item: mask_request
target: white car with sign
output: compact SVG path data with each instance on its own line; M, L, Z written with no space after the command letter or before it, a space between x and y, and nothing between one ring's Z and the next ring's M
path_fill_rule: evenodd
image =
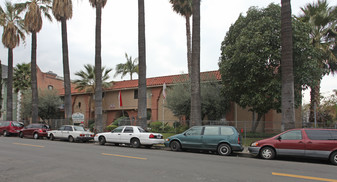
M164 142L163 135L158 133L155 133L147 132L142 128L138 126L120 126L110 132L100 133L96 134L94 138L95 141L102 145L106 143L114 143L115 145L124 144L129 144L133 147L137 148L141 146L142 145L148 147L152 147L152 145L157 144L163 144Z
M69 125L63 125L57 130L55 130L47 131L48 135L48 137L50 140L59 139L67 140L70 142L80 141L85 142L93 139L94 137L94 133L87 131L81 126Z

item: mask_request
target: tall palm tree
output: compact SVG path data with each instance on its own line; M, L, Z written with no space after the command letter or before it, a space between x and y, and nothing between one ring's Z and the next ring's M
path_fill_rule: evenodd
M65 118L69 120L71 119L72 112L71 97L71 82L70 77L69 62L67 32L67 20L71 18L72 18L72 1L70 0L53 0L52 10L53 14L56 19L56 20L61 22L62 45L63 63L63 67L65 95L65 100L64 98L65 106Z
M139 68L138 90L138 108L137 125L139 125L144 128L148 127L147 126L147 99L146 92L147 88L146 83L146 49L145 28L145 9L144 0L138 0L138 38Z
M13 80L13 49L20 44L20 39L25 40L25 33L24 35L25 30L23 20L19 15L21 13L20 11L15 9L14 5L11 2L7 1L5 3L5 8L6 6L5 12L0 6L0 11L1 23L3 27L4 25L4 29L2 37L2 42L5 47L8 48L8 67L7 90L7 115L6 119L10 121L12 120L13 116L13 100L12 96Z
M14 88L15 92L24 91L28 89L32 86L31 83L31 67L30 63L24 63L20 64L17 64L15 68L14 69L14 73L13 80Z
M201 106L200 79L200 0L193 0L193 15L192 48L192 53L191 86L191 117L190 126L201 125Z
M170 0L170 2L174 11L182 16L184 16L186 21L186 28L187 46L187 56L188 70L189 76L191 73L191 61L192 57L191 36L191 32L190 27L191 27L190 23L190 19L193 13L192 6L192 0Z
M282 47L281 51L281 55L282 85L281 93L282 101L281 99L282 115L282 125L281 127L282 131L290 129L295 127L295 117L294 94L294 86L293 63L293 51L292 30L292 26L291 7L290 0L281 0L281 47Z
M88 64L84 65L84 67L85 69L81 71L75 73L76 76L80 77L80 79L77 79L72 82L76 85L75 89L84 90L92 95L91 96L89 99L89 120L91 117L91 108L92 98L95 92L96 88L96 81L95 66ZM109 73L113 70L111 69L107 69L104 67L103 66L101 73L102 71L102 87L104 88L108 88L112 85L108 82L107 82L110 77L109 78Z
M37 34L42 28L42 13L43 13L45 17L51 21L52 21L51 15L49 13L52 7L51 6L51 0L29 0L29 1L22 3L16 4L15 8L23 9L27 10L24 20L24 24L26 28L32 35L31 59L31 74L32 102L32 121L38 121L38 94L37 83L36 66L37 38Z
M121 74L121 78L128 74L130 75L130 80L132 80L132 77L133 73L137 73L138 75L138 58L135 58L133 61L131 56L129 57L126 52L125 55L127 62L125 64L121 63L116 65L116 72L114 76L115 77L120 74Z
M322 76L326 74L332 73L332 74L337 72L337 48L336 44L337 36L337 6L330 7L326 0L318 0L317 3L309 4L302 8L301 9L303 14L299 16L299 19L304 22L309 24L311 27L311 31L310 36L312 45L317 48L322 52L323 57L317 61L321 68L326 68L326 70ZM311 98L310 109L310 121L314 121L314 105L318 106L320 103L320 86L321 80L317 80L317 84L312 86L310 94Z
M92 7L96 8L96 20L95 41L95 66L96 72L95 70L96 78L95 103L95 123L97 132L102 132L103 130L103 124L102 103L102 72L100 71L102 66L101 65L101 23L102 9L105 5L107 2L107 0L89 0L90 3Z

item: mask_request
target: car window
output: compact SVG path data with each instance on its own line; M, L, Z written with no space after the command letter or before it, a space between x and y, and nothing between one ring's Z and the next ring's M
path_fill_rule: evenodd
M146 132L143 128L137 127L140 133L146 133Z
M51 128L47 125L43 125L42 129L43 128L44 129L48 129Z
M131 127L125 127L124 131L122 132L125 133L133 133L133 128Z
M202 131L202 128L204 127L193 127L191 128L184 133L187 135L201 135Z
M206 128L205 126L204 135L219 135L219 127L211 127L207 126Z
M281 135L280 136L282 140L301 140L302 138L302 134L301 130L293 130L291 131L290 131Z
M10 124L10 122L5 122L4 121L3 126L9 126Z
M69 131L73 131L73 128L70 126L65 126L65 129L63 130Z
M74 131L85 131L85 129L81 126L74 126Z
M330 130L331 138L331 140L337 140L337 130Z
M15 127L22 127L22 124L21 124L17 122L12 122L12 124L11 125Z
M330 130L305 130L306 133L309 139L314 140L328 140L332 139L331 135L329 131Z
M65 130L65 126L61 126L58 130Z
M122 125L121 127L118 127L110 132L114 133L121 133L124 127Z
M233 135L234 133L233 129L229 127L221 127L221 131L220 129L221 133L221 135Z

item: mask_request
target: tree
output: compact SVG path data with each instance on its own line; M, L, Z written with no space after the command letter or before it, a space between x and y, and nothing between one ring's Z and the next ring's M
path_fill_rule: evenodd
M230 28L221 46L222 54L219 64L223 86L223 92L226 99L235 102L242 108L247 108L251 111L258 114L257 121L252 124L252 131L255 131L260 121L264 114L273 109L279 112L281 111L281 89L282 85L281 78L282 69L281 64L281 7L271 3L267 8L259 9L252 7L247 11L246 16L240 15L236 22ZM303 23L293 19L293 34L294 74L295 104L298 107L301 103L301 89L307 87L316 78L320 76L321 70L316 63L316 59L318 55L317 50L309 44L310 40L308 34L310 28Z
M147 126L147 99L146 92L147 88L146 83L146 50L145 29L145 15L144 0L138 0L138 38L139 68L138 90L138 106L137 125L138 125L144 128L148 127Z
M33 99L32 106L32 121L38 121L38 96L36 68L37 40L37 34L42 28L42 13L43 13L45 17L51 21L52 21L51 14L50 16L49 12L51 8L51 0L28 0L27 2L21 3L15 5L16 8L21 10L27 10L25 15L24 22L25 28L32 34L31 61L31 75L32 101Z
M76 87L75 88L80 90L80 91L84 90L92 95L92 96L95 95L96 87L96 81L95 66L89 64L85 64L87 65L84 65L84 72L83 70L75 73L76 76L80 77L80 79L77 79L72 82L75 84L76 84ZM106 69L104 66L101 71L103 73L102 80L102 87L104 88L108 88L112 85L108 82L107 82L110 77L109 78L109 73L113 70L111 69ZM89 117L90 119L91 109L92 97L90 97L89 102Z
M192 54L191 75L191 119L190 126L201 125L201 117L200 86L200 0L193 0L193 21L192 42Z
M61 22L61 28L62 44L63 66L64 87L65 91L64 101L65 109L65 118L69 120L71 120L72 111L71 98L71 82L70 78L69 61L68 48L67 27L67 20L71 18L72 18L72 1L70 0L53 0L52 11L54 16L56 20Z
M7 118L5 118L9 121L13 120L13 100L12 96L13 86L13 49L20 44L20 39L25 40L25 36L24 34L26 31L23 24L23 19L18 15L22 12L20 10L16 10L14 6L11 2L7 1L5 3L5 8L6 6L5 12L0 6L0 10L1 24L4 28L3 34L2 37L2 42L5 47L8 48L8 67L7 90Z
M192 56L191 37L191 33L190 26L191 28L190 21L191 17L193 13L192 2L192 0L170 0L170 2L172 5L173 10L180 15L185 17L186 23L186 28L187 46L187 54L188 72L190 76L191 74L191 62Z
M23 63L21 64L17 64L15 68L14 69L14 74L13 79L14 89L17 94L20 91L24 91L30 88L31 88L31 67L29 63Z
M317 60L320 67L325 68L325 72L323 72L322 77L318 78L314 84L310 85L311 89L310 95L311 97L310 112L310 121L313 122L314 120L314 108L315 104L318 107L320 103L320 87L321 79L324 75L337 72L337 48L336 44L337 36L337 6L330 7L326 0L318 0L317 3L307 4L305 7L301 8L303 14L298 17L298 19L310 25L311 29L310 34L311 39L310 43L317 48L320 49L322 57Z
M102 103L102 75L101 68L102 70L101 61L101 25L102 9L105 5L107 2L107 0L89 0L90 3L92 7L96 8L96 19L95 40L95 72L96 76L95 77L96 81L95 100L95 123L97 132L103 132L103 124Z
M128 74L130 75L130 80L132 80L132 77L133 73L139 74L138 73L138 58L135 58L133 61L131 56L129 57L126 52L125 55L127 62L123 64L124 63L117 64L115 69L116 71L115 75L113 76L115 77L120 74L121 74L121 78Z

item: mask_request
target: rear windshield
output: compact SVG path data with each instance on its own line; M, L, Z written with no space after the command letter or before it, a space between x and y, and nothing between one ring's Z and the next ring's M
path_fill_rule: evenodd
M337 140L337 130L305 130L305 131L307 134L309 139L314 140Z
M77 131L85 131L85 129L81 126L74 126L74 130Z
M17 127L23 127L23 125L17 122L12 122L12 126Z

